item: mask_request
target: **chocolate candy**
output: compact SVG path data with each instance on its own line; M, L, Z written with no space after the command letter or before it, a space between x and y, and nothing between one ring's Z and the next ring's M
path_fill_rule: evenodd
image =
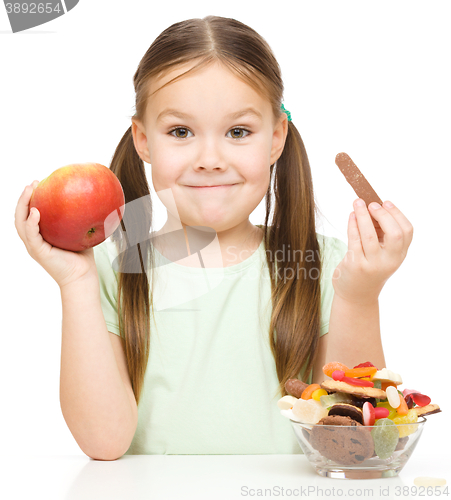
M364 176L349 156L345 153L338 153L335 158L335 162L345 177L347 181L355 191L358 197L364 200L367 206L372 202L376 202L382 204L381 200Z
M289 395L293 396L300 399L303 392L308 386L309 385L305 383L298 379L288 379L285 384L285 389Z
M367 207L372 202L376 202L382 205L382 201L371 186L359 169L352 160L346 153L337 153L335 160L336 164L345 177L347 181L354 190L358 197L364 200ZM372 216L371 218L375 228L380 228L379 224Z

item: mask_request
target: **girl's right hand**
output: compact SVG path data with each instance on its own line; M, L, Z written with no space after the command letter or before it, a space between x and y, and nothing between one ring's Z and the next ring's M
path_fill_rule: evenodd
M30 256L42 266L58 284L60 288L70 283L82 279L95 277L97 279L97 270L95 262L93 248L77 252L57 248L45 241L39 231L39 225L40 215L38 210L37 214L30 213L29 205L31 196L39 181L34 181L31 185L26 186L18 201L15 212L15 227Z

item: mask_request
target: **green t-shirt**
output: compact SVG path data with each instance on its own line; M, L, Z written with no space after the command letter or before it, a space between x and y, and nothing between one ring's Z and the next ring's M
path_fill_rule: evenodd
M138 426L127 454L302 454L289 420L281 415L276 403L280 399L275 363L269 344L270 305L270 278L263 239L257 251L240 263L225 268L191 267L171 262L155 249L154 300L155 324L151 314L150 323L151 332L149 357L143 390L138 407ZM93 248L100 282L101 304L108 331L119 335L117 316L117 274L112 264L117 254L115 244L109 239ZM317 233L323 260L323 271L321 279L321 321L320 336L327 333L334 290L331 278L335 268L345 255L347 247L341 240ZM311 383L312 376L310 372L307 383Z

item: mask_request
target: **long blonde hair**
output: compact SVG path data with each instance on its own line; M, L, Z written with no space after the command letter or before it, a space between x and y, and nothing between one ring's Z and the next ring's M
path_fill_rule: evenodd
M321 271L321 259L306 259L307 255L320 256L315 226L315 207L311 172L307 155L301 136L293 122L289 122L287 137L283 151L276 163L270 166L270 181L265 198L266 208L264 235L267 263L270 270L272 310L268 339L274 356L281 396L286 394L284 386L287 379L299 376L304 365L303 375L307 375L312 368L319 337L321 293L318 275ZM271 104L275 120L280 119L284 88L279 66L269 45L256 31L235 19L215 16L207 16L178 22L164 30L151 45L140 62L134 76L136 119L144 121L150 80L177 66L193 61L199 61L191 69L168 82L167 85L212 63L218 61L267 99ZM116 148L110 167L122 184L126 204L139 199L146 200L145 213L135 218L140 227L134 228L142 237L139 245L127 248L124 241L125 227L122 223L111 237L118 247L118 318L121 335L125 340L125 352L133 389L138 404L142 391L150 347L150 315L153 303L148 276L148 266L155 262L149 233L152 223L152 205L143 162L136 152L130 125ZM273 258L288 247L294 257L290 262ZM135 265L136 273L120 271ZM272 203L274 197L274 209L272 219L268 226ZM284 280L277 279L277 273L284 276ZM303 271L293 273L293 268Z

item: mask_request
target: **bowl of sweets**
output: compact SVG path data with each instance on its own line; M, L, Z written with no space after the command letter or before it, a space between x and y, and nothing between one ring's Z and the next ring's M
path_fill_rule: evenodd
M339 362L330 362L323 367L323 372L328 378L320 384L306 384L298 379L290 379L285 383L286 394L277 403L282 415L290 420L297 440L304 454L319 475L334 478L365 479L397 476L413 453L427 420L425 416L441 412L439 404L431 404L431 399L420 391L412 389L399 390L398 386L402 384L401 375L385 368L379 370L369 361L350 368Z

